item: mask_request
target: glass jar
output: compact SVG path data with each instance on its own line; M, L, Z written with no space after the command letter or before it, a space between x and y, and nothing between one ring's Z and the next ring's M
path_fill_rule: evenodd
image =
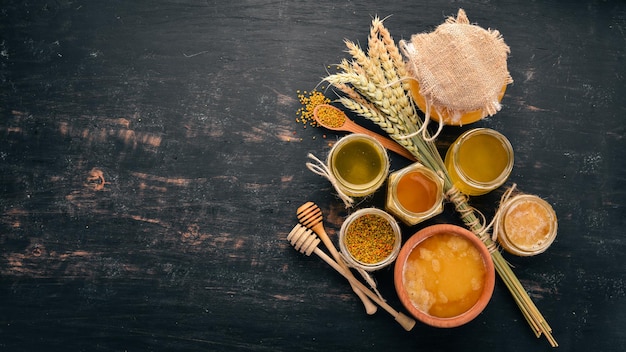
M495 229L498 241L503 248L509 253L520 256L530 256L542 253L552 244L556 237L558 224L556 214L554 210L549 203L537 196L525 194L521 194L513 197L503 203L499 210L502 215Z
M328 168L336 180L339 188L346 194L353 197L361 197L369 195L375 192L386 180L389 169L389 158L386 149L374 138L364 134L350 134L340 139L330 150L327 161Z
M489 115L482 109L478 109L470 111L467 111L457 116L445 109L436 109L431 106L429 112L432 119L438 122L441 121L445 125L461 126L470 124L478 121ZM410 91L414 101L418 107L422 112L426 113L428 105L425 98L420 92L420 84L415 80L409 80ZM505 84L502 89L497 98L498 102L501 101L506 91L507 85Z
M466 195L474 196L485 194L501 186L508 178L512 170L514 162L513 149L508 139L500 133L494 130L486 128L477 128L465 132L456 139L447 151L445 158L445 165L454 187Z
M343 254L348 265L354 267L363 269L367 271L374 271L386 267L395 261L400 250L402 241L400 228L397 222L389 213L377 208L364 208L357 211L348 216L341 226L339 237L339 246L340 250Z
M388 212L395 216L407 225L412 226L439 214L443 211L443 181L436 173L419 163L415 163L398 171L391 173L388 179L387 190L387 195L385 207Z

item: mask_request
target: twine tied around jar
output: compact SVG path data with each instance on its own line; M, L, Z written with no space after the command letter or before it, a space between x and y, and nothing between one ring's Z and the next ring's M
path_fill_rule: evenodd
M310 152L307 156L315 162L307 162L306 167L312 172L328 179L332 185L339 197L344 203L345 207L348 208L352 207L354 203L353 199L342 191L339 186L336 178L328 168L321 160L311 153Z
M516 187L515 182L510 188L505 191L500 200L499 206L491 222L488 226L493 228L491 239L495 242L497 238L500 226L504 213L503 208L504 210L504 205L511 197Z
M457 189L456 187L452 186L445 194L448 200L454 204L455 208L462 218L469 218L469 215L474 214L478 214L480 218L476 217L473 222L467 222L466 224L474 234L478 236L485 245L490 253L492 253L497 250L497 245L495 241L492 241L488 233L491 225L486 225L486 219L483 213L477 209L468 205L468 197Z
M512 196L517 186L516 186L515 182L511 187L506 190L501 197L498 208L492 220L487 225L485 215L474 207L461 208L455 206L460 203L463 199L467 200L467 196L460 192L457 188L453 187L446 193L448 200L453 203L462 217L472 212L479 214L481 219L477 218L474 222L467 225L485 244L491 253L497 249L497 235L503 215L503 206ZM489 236L489 231L493 229L491 236Z

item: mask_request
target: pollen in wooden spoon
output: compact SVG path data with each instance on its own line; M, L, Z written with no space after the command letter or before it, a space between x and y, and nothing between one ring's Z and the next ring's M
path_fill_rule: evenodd
M333 106L325 104L317 106L314 111L314 115L318 123L322 126L329 128L338 128L344 125L346 120L346 116L344 112L337 108Z

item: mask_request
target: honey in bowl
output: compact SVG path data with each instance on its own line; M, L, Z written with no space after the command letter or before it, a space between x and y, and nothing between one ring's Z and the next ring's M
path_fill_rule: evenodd
M397 258L394 270L394 281L399 298L408 311L419 320L429 325L439 327L454 327L467 323L477 316L486 306L493 291L495 280L494 265L488 250L476 236L468 230L454 225L440 224L427 227L419 231L406 242Z
M486 270L481 256L477 249L465 238L449 233L441 233L426 239L415 247L406 261L403 280L405 287L413 304L419 309L433 316L444 318L456 316L465 312L475 304L479 298L485 283Z

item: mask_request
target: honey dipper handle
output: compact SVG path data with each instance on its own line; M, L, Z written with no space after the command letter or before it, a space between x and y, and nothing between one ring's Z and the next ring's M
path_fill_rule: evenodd
M415 320L395 310L385 302L383 301L353 276L346 273L343 268L325 253L318 248L315 248L314 253L332 267L349 281L351 285L355 286L359 290L368 296L373 301L394 317L397 322L407 331L411 331L415 324Z
M346 275L351 276L354 280L354 276L343 260L329 237L326 232L321 222L312 228L317 234L329 251L335 260L333 261L337 264L342 268L342 272ZM353 290L362 302L368 315L373 315L377 310L377 306L371 302L367 295L366 295L353 285L351 284Z

